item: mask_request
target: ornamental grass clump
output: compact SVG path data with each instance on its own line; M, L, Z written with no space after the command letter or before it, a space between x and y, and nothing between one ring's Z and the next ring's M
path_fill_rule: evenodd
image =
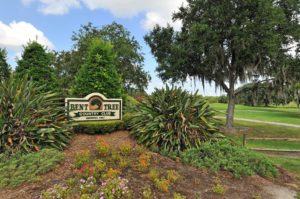
M200 97L197 93L193 94L176 87L170 88L168 87L161 89L156 89L154 93L146 98L137 108L136 113L132 115L130 122L131 134L132 135L137 138L138 142L147 146L148 147L155 147L162 151L179 152L191 147L199 147L204 142L213 139L220 135L217 129L217 121L214 117L215 113L205 100Z

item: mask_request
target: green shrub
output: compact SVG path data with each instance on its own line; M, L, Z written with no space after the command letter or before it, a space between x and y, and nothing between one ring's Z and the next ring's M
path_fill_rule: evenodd
M218 103L218 101L219 97L217 96L204 96L203 99L207 101L209 103Z
M138 142L147 146L150 147L156 146L159 150L168 151L173 151L178 152L188 148L200 146L203 141L206 141L216 137L217 133L216 122L217 122L214 118L214 112L206 102L196 94L191 94L179 88L171 88L167 87L164 89L156 89L154 93L150 96L146 97L144 101L138 107L135 113L132 114L130 122L131 134L137 138Z
M15 74L17 78L26 78L30 79L38 86L42 87L40 92L58 91L58 86L57 77L54 70L53 65L53 56L52 52L48 52L47 48L35 41L31 41L25 45L22 54L21 58L17 61L17 65L15 69Z
M57 150L53 149L43 149L38 152L26 154L22 154L18 153L7 159L3 157L3 153L0 158L0 187L15 187L25 182L30 182L38 179L38 176L43 174L53 169L58 163L62 162L64 158L63 153Z
M130 130L130 124L129 124L131 120L133 117L134 113L132 112L128 112L124 114L122 118L123 122L120 126L119 128L125 130Z
M223 140L213 143L205 143L197 148L189 149L185 151L181 154L183 161L197 167L206 167L211 169L216 172L220 170L225 170L229 171L233 173L235 177L245 176L249 176L255 174L263 176L267 176L274 177L277 175L277 171L274 166L269 159L261 154L251 151L243 147L234 144L227 140Z
M68 144L71 137L70 125L65 119L64 105L61 101L57 93L42 93L43 87L39 87L31 81L27 81L27 78L21 79L15 79L12 77L0 83L0 120L2 124L2 128L0 130L0 152L9 151L10 153L14 153L20 150L25 151L39 150L42 146L50 146L59 149L65 148Z
M120 129L129 129L129 122L131 119L133 114L137 107L140 103L132 97L128 95L124 95L123 98L123 123L121 127L120 125Z
M96 92L102 93L104 95L109 98L121 97L123 90L122 80L120 75L117 70L116 65L116 55L113 51L112 46L110 43L103 41L97 38L95 38L90 41L88 46L86 59L75 77L75 81L72 89L72 93L76 96L83 97L91 93Z
M221 95L220 97L219 95L218 102L219 103L223 103L227 104L228 102L228 97L225 95Z
M133 112L134 111L136 107L139 103L136 99L131 96L127 95L125 95L122 97L123 101L123 112L124 114Z
M78 122L77 123L73 128L75 133L80 133L97 134L101 134L110 133L114 131L122 129L124 125L123 126L123 121L119 120L115 120L111 121L104 121Z

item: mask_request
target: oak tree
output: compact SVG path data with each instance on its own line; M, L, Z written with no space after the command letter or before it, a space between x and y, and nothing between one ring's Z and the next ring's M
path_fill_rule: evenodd
M299 34L297 35L299 28L299 10L300 4L298 0L216 0L212 1L202 0L187 0L187 5L181 6L177 12L173 14L173 19L182 21L182 27L180 31L176 31L170 26L164 28L157 25L150 33L144 37L149 46L158 63L157 71L162 80L166 81L171 80L172 82L185 81L190 77L200 80L204 86L205 81L213 82L227 93L228 97L228 103L226 125L229 128L233 127L234 112L235 106L235 85L239 82L243 82L255 75L267 76L272 74L273 68L279 65L273 63L280 55L284 55L286 50L284 47L296 41L299 41Z

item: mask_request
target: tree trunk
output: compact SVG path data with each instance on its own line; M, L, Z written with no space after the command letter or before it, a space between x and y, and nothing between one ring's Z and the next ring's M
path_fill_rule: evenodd
M227 128L231 128L233 127L234 119L235 100L234 82L235 81L230 81L230 86L228 94L228 105L226 119L226 126Z
M297 91L297 96L296 101L298 102L296 102L298 109L299 107L300 99L299 94L300 96L300 90Z

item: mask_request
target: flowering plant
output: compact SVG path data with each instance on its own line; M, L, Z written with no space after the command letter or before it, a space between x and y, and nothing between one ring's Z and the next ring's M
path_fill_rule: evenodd
M81 151L77 153L76 152L75 161L75 166L76 168L80 168L85 164L86 164L90 161L91 157L91 154L89 150L83 150Z
M95 169L92 165L88 164L83 164L81 168L78 170L77 171L78 176L82 178L87 178L94 175L95 173Z
M150 154L144 153L140 155L138 161L138 168L140 171L144 171L150 166L150 162L151 158Z
M113 177L115 178L110 178L102 182L100 187L99 192L100 199L126 199L130 198L131 195L129 189L127 185L128 184L128 180L124 178L118 177Z
M111 168L109 168L105 175L102 176L105 178L112 178L116 177L121 173L120 170Z
M127 156L131 154L133 150L133 148L131 144L125 143L127 144L122 144L119 148L120 152L123 156Z
M80 180L80 192L83 194L91 194L96 192L97 190L97 186L96 179L92 176L91 176L86 179L82 178Z
M109 153L110 147L108 143L102 139L98 139L96 144L96 148L98 153L101 157L104 157L108 155Z
M42 199L62 199L68 196L69 192L68 187L60 185L55 185L54 187L42 192L41 196L39 197Z
M93 160L94 170L94 176L97 178L101 177L102 173L105 171L106 167L106 163L104 161L100 160L95 160L94 162Z
M173 170L168 170L167 173L167 178L171 183L172 181L172 183L177 181L180 177L180 175L177 171Z

